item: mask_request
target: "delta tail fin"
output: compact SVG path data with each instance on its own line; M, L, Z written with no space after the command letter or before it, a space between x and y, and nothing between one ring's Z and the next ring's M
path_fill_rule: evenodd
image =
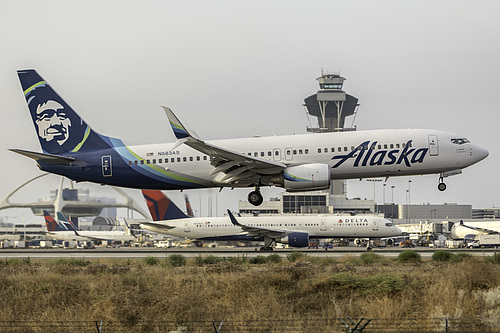
M191 206L187 195L185 195L185 202L186 208L186 212L189 217L194 217L194 213Z
M189 216L185 214L167 197L159 190L142 190L143 195L147 203L148 208L154 221L168 220L185 218L189 218Z
M41 146L44 153L60 155L86 150L108 148L109 144L110 138L103 136L92 130L90 126L68 105L36 71L32 69L26 70L19 70L18 75L23 91L39 140Z
M61 226L48 211L45 210L43 211L47 229L48 232L61 231L68 231L68 229L64 227Z

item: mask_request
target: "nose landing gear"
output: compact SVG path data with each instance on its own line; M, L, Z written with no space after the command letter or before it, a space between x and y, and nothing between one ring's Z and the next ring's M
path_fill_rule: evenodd
M439 179L438 190L441 191L445 191L447 187L443 180L443 178L441 175Z

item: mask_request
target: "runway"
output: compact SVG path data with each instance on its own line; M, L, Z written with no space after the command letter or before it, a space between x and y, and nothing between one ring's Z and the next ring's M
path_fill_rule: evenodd
M106 259L140 259L148 257L164 258L172 254L180 254L188 258L200 256L233 257L245 257L267 256L272 253L278 254L284 258L292 252L301 252L312 257L327 257L340 258L346 256L359 256L367 251L365 248L348 247L337 248L326 251L322 249L276 249L271 252L261 252L258 248L248 247L246 248L187 248L183 249L175 248L166 249L148 248L126 248L82 249L0 249L0 259L21 259L26 258L42 260L51 260L61 258L84 258L89 260ZM432 249L424 247L419 247L412 249L420 254L423 259L431 258L433 253L438 250L444 250L456 253L461 252L470 254L474 256L490 256L495 253L496 249ZM405 249L397 248L376 248L371 252L390 258L396 258Z

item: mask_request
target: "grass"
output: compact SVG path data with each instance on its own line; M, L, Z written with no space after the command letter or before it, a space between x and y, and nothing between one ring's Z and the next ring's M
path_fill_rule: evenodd
M417 317L427 319L442 317L463 317L496 327L500 326L500 266L496 255L486 259L465 257L460 260L437 261L416 259L411 255L408 261L382 259L371 253L355 260L351 257L333 261L294 255L278 261L275 254L237 261L209 256L189 259L177 256L169 256L163 262L150 259L121 261L92 261L80 259L46 261L22 260L0 264L0 291L4 300L0 303L0 321L18 320L113 321L128 327L139 321L156 321L161 320L179 322L202 320L265 320L321 318L390 318L394 320Z

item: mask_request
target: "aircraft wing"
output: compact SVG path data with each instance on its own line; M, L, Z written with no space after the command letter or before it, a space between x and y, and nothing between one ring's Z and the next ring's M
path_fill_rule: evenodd
M79 234L75 229L74 231L75 235L82 238L82 239L86 239L92 241L111 241L113 240L109 238L97 237L89 235L83 235Z
M171 109L163 106L177 140L175 147L183 143L196 150L211 157L211 165L215 167L210 173L211 176L221 172L226 175L216 181L222 183L230 184L243 180L250 179L257 174L270 174L278 172L287 167L283 163L271 161L251 156L214 145L205 142L192 135L182 124L172 111Z
M170 226L166 224L156 222L152 222L144 221L145 222L140 222L139 225L143 225L151 227L158 229L163 230L166 232L167 232L170 230L175 228L174 226Z
M231 221L234 225L238 226L250 236L255 238L259 238L267 236L267 237L274 238L284 237L288 234L292 232L292 231L280 229L275 229L259 227L251 226L244 225L239 223L229 209L227 210Z

